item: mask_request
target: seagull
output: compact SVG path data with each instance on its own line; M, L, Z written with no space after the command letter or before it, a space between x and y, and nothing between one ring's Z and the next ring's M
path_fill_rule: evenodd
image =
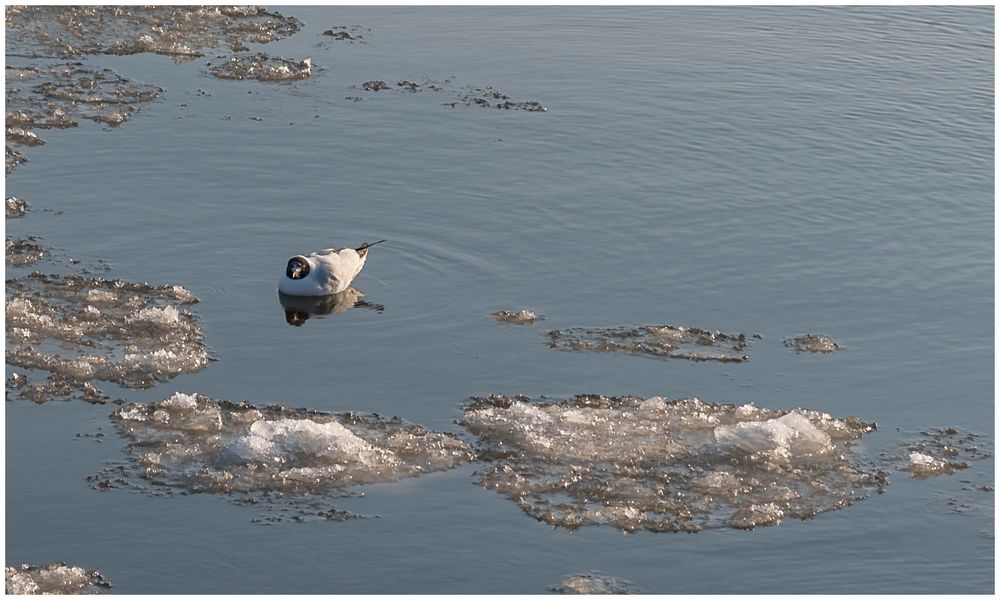
M285 272L279 281L279 292L292 296L322 296L340 293L347 289L364 266L369 247L387 240L381 240L373 243L364 243L359 248L325 249L307 255L297 255L289 259Z

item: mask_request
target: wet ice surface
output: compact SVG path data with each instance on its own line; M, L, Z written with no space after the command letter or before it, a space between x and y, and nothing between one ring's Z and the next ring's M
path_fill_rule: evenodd
M73 7L19 6L6 8L7 43L44 55L72 56L82 54L133 54L147 52L183 59L201 56L204 49L226 46L235 51L246 50L246 43L266 43L278 40L298 32L302 24L296 19L253 6L186 7L172 6L97 6Z
M532 311L525 309L518 311L514 311L502 310L492 313L492 316L496 321L515 324L532 324L537 319L541 318Z
M831 338L824 336L809 334L789 339L784 342L785 346L796 350L800 352L823 353L829 353L839 350L839 345Z
M554 592L573 594L619 594L642 593L639 589L635 588L630 582L598 573L579 573L567 577L558 585L551 588Z
M288 59L281 57L272 57L262 52L250 55L241 55L233 56L220 65L209 66L208 71L212 76L222 79L244 80L251 79L267 82L290 82L307 78L311 75L312 69L311 59L307 58L302 60Z
M114 466L92 479L97 490L126 485L152 491L157 488L185 492L221 494L236 502L256 505L272 513L256 519L261 522L317 520L341 520L354 516L331 507L316 497L344 494L353 486L383 483L454 468L470 457L468 445L452 435L434 432L396 418L350 413L334 414L275 406L261 407L178 393L157 403L129 405L116 410L111 416L122 434L129 439L127 464Z
M59 562L39 567L25 563L17 567L5 567L5 592L9 595L50 594L56 595L77 594L94 594L101 593L111 585L95 570L86 570L80 567Z
M477 399L466 409L462 425L479 438L478 459L493 463L481 473L481 484L515 501L528 515L551 525L573 529L586 525L609 525L630 533L642 529L658 532L696 532L706 528L730 527L740 529L777 524L786 518L806 518L845 507L885 487L884 473L855 457L852 441L876 428L855 417L836 419L827 414L811 410L777 411L746 404L741 406L711 404L693 398L671 401L662 398L610 397L586 395L558 402L532 402L523 397L492 396Z
M182 286L156 285L74 275L58 276L35 273L7 281L6 324L8 363L26 369L46 371L50 374L46 385L23 385L18 391L19 396L37 401L46 397L67 397L72 390L82 392L84 398L93 399L91 381L100 380L134 388L146 388L182 373L191 373L202 369L210 360L202 339L202 330L189 306L198 300Z
M356 87L367 92L393 91L399 93L413 93L429 91L448 95L455 99L443 105L454 108L460 105L503 110L520 110L530 112L547 112L547 108L537 101L517 101L493 87L456 86L451 79L436 80L428 79L417 81L404 80L393 83L388 83L382 80L373 80L364 82ZM357 97L349 97L353 100L361 100Z
M47 255L47 251L41 246L34 243L35 238L31 237L24 239L13 239L8 236L5 240L5 263L7 267L23 267L34 263L42 259Z
M700 361L740 362L748 360L750 356L746 352L751 339L760 339L758 335L733 334L692 327L669 325L648 325L637 327L624 327L597 329L589 328L577 328L548 331L549 347L562 350L604 352L618 352L655 358L673 358Z

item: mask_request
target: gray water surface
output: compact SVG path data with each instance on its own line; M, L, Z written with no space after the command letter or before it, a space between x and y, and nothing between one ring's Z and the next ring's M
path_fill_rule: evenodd
M994 425L994 61L993 10L973 7L813 8L522 8L282 7L305 23L301 33L261 48L271 54L314 60L313 76L291 85L215 80L203 71L223 51L183 64L150 54L83 58L166 92L114 131L91 124L52 133L6 181L6 194L25 197L33 208L25 218L7 221L7 235L32 235L78 259L109 261L112 277L187 286L216 363L143 391L107 388L128 401L152 402L179 391L253 403L395 415L437 431L455 432L468 396L496 393L563 398L580 393L681 397L786 409L800 406L880 424L860 445L873 458L935 426L982 433L992 448ZM994 585L994 506L992 457L953 475L921 480L893 470L885 493L809 520L746 531L624 535L611 528L551 529L475 481L477 465L363 489L364 495L335 501L339 508L377 517L334 523L253 525L253 511L207 495L156 497L126 491L94 492L83 479L121 456L123 444L108 419L111 405L6 403L6 563L61 561L97 569L122 593L542 593L569 574L595 569L656 593L991 593ZM543 333L550 329L636 325L670 323L761 334L746 364L698 363L550 350ZM276 293L278 276L293 253L383 239L354 285L385 311L355 309L289 327ZM542 102L545 113L450 106L447 93L363 92L363 81L447 80L456 86L495 87L517 100ZM804 355L783 347L783 339L808 332L831 335L842 349L830 355ZM355 23L371 28L363 44L327 43L320 31ZM530 327L496 323L489 313L525 307L546 317ZM101 430L102 442L74 436Z

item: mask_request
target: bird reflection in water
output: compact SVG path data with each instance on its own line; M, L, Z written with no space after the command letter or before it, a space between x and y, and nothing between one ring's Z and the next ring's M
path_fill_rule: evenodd
M310 317L342 313L352 308L367 308L376 311L380 314L384 312L384 305L370 303L362 299L364 293L351 287L339 293L325 296L312 297L308 296L291 296L279 292L279 300L284 310L287 323L294 326L302 326Z

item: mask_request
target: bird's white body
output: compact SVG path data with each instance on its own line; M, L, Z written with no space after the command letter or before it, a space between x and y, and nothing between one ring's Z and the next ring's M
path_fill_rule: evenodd
M359 248L325 249L306 255L299 255L289 260L289 268L279 281L279 291L284 294L295 296L322 296L340 293L347 289L365 265L368 248L367 244ZM296 260L307 263L308 268L305 274L297 278L291 276L292 263Z

